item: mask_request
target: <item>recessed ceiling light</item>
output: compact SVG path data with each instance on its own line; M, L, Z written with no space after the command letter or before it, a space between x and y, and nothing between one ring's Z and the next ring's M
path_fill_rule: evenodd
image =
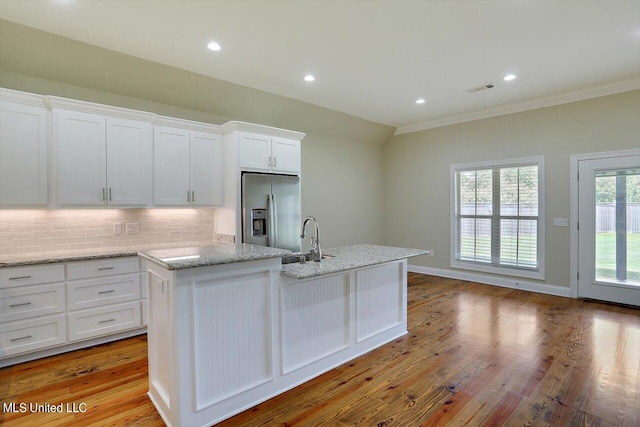
M209 49L213 51L219 51L221 50L221 46L216 42L211 42L207 45L208 49Z
M514 74L507 74L504 78L505 81L511 81L515 79L516 79L516 75Z
M423 98L420 98L415 101L417 105L418 104L423 104L427 101Z
M305 81L310 82L314 81L315 79L315 77L313 75L309 74L307 74L304 78Z

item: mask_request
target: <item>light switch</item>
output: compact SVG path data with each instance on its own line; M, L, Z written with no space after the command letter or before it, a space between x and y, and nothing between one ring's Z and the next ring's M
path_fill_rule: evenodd
M559 227L568 227L569 224L568 219L568 218L555 217L554 220L554 226Z
M122 223L113 223L113 235L121 235L122 233Z
M127 223L126 226L126 234L137 234L138 232L138 223Z

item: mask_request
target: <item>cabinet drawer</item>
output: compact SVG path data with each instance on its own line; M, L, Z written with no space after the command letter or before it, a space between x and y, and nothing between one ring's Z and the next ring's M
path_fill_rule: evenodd
M93 261L87 261L75 262L67 264L67 280L79 279L92 278L112 275L139 272L139 262L137 257L128 257L124 258L112 258Z
M65 311L65 283L14 287L0 290L0 322L14 321L31 317L59 313Z
M68 318L69 341L73 341L85 339L97 336L110 334L124 330L135 328L140 326L141 322L140 313L140 301L126 303L69 313Z
M72 281L67 281L68 291L67 296L68 310L75 310L101 306L140 299L140 278L139 273L84 280Z
M66 343L66 323L64 314L60 314L38 318L6 323L2 325L0 332L0 358L26 352L62 344Z
M37 265L20 267L0 268L0 287L4 288L9 287L48 283L65 281L64 264L51 264L47 265Z

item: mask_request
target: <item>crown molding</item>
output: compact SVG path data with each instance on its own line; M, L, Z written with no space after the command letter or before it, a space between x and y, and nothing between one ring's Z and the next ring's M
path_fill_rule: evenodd
M252 133L255 133L268 136L285 138L300 141L305 137L305 133L283 129L263 125L255 124L239 121L231 121L221 125L222 133L226 135L232 132L237 131Z
M419 123L411 125L401 126L396 129L394 135L398 135L416 132L429 129L472 121L504 115L532 110L590 99L620 93L636 90L640 89L640 78L635 78L613 84L601 86L585 90L539 99L534 101L481 111L447 117Z
M44 100L42 96L26 92L3 88L0 88L0 100L12 102L21 104L34 106L41 107L46 107Z
M155 125L165 126L195 131L203 132L221 134L221 127L218 125L205 123L170 117L164 116L156 115L152 121L152 124Z
M112 106L77 100L47 95L42 97L49 109L62 109L88 113L106 115L112 117L135 120L146 122L152 122L156 115L152 113Z

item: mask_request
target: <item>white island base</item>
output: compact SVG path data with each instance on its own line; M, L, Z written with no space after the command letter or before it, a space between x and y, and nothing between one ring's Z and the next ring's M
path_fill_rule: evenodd
M407 333L406 310L407 263L406 259L304 279L294 279L281 276L281 258L267 259L176 270L169 270L147 259L149 295L148 343L149 347L149 396L168 426L210 426L296 386Z

